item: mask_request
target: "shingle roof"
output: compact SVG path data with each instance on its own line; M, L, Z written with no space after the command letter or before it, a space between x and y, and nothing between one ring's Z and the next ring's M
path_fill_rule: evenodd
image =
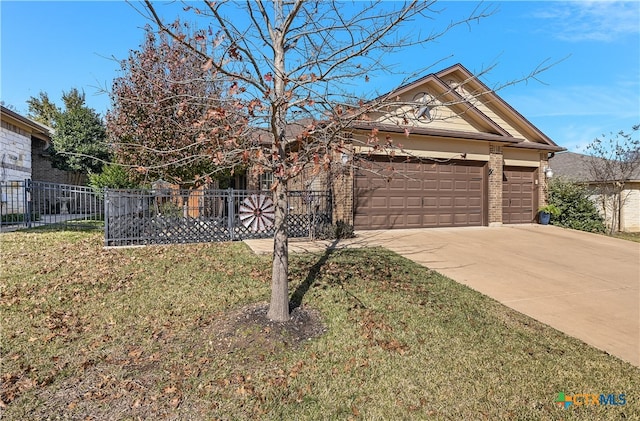
M554 157L550 159L550 165L553 170L555 175L561 177L574 181L596 181L594 176L591 174L589 162L591 160L599 160L604 161L604 159L571 152L559 152L561 153L556 153ZM635 181L640 179L640 164L631 176L627 178L627 181L631 180Z

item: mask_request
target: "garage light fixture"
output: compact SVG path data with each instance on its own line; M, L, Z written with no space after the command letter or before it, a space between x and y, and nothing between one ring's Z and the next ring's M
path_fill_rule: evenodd
M547 179L548 178L552 178L554 174L552 169L548 166L545 166L543 171Z

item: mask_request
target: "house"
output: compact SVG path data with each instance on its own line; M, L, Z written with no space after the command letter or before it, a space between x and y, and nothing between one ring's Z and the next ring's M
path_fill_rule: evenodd
M49 129L44 126L29 119L3 106L0 106L0 118L1 122L0 137L0 181L10 181L31 179L32 175L32 147L33 143L40 142L46 145L50 143L51 139Z
M348 129L351 140L350 161L359 164L340 172L332 182L334 219L350 223L359 230L409 228L486 226L534 222L538 208L546 203L546 170L551 155L565 149L559 146L459 63L439 72L428 75L383 96L386 102L361 120L351 122ZM376 150L367 141L373 135L386 140L393 152ZM318 180L308 179L302 185L312 185Z
M50 132L47 128L20 115L4 106L0 106L0 183L2 183L0 202L2 214L24 212L24 181L32 178L32 165L33 161L32 148L34 143L42 142L46 144L50 143Z
M53 167L49 154L53 133L53 129L19 114L3 106L0 106L1 127L0 138L0 181L22 181L26 179L45 182L67 184L86 184L87 178L85 174L80 175Z
M53 129L21 115L3 106L0 106L0 213L4 216L2 220L13 221L18 221L14 215L24 214L30 199L34 205L32 209L40 213L56 213L63 210L60 199L59 189L66 184L80 184L86 182L87 178L85 174L76 174L54 168L50 159L49 152L52 140ZM37 195L32 188L29 194L27 187L26 180L41 182Z
M618 231L635 232L640 232L640 164L632 172L616 182L622 183L622 190L620 195L615 197L617 204L608 203L605 208L602 195L594 194L591 198L605 219L605 223L609 226L615 224ZM604 159L571 152L563 152L557 154L551 159L550 163L556 176L571 181L584 184L595 192L604 183L596 181L597 177L592 173L590 164L591 160L602 161Z

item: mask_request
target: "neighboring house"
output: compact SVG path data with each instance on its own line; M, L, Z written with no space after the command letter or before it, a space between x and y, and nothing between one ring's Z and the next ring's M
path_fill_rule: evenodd
M550 155L564 149L555 143L461 65L457 64L441 71L424 77L384 96L390 100L388 109L369 114L367 120L354 122L350 126L352 141L351 153L359 164L352 168L345 167L332 182L334 209L334 220L344 220L360 230L370 229L483 226L534 222L540 206L546 204L546 169ZM394 151L394 157L371 150L366 141L372 130L378 130L378 137L391 139L393 145L403 145ZM322 185L315 176L289 187L294 191L297 184L309 188Z
M32 166L33 162L32 145L37 142L42 142L46 144L50 143L50 132L47 128L24 117L19 114L0 105L0 181L2 185L0 201L2 214L24 212L24 190L21 184L26 180L32 178Z
M79 176L69 171L64 171L53 167L50 158L49 151L53 129L19 114L3 106L0 106L1 127L0 138L0 181L13 181L29 179L38 181L67 184L86 184L87 176L83 174Z
M32 144L39 141L49 145L50 139L50 132L48 128L0 105L1 128L0 133L0 181L10 181L31 179L32 175Z
M603 216L608 226L617 225L617 231L640 232L640 165L634 172L623 180L616 180L623 183L623 189L619 197L614 198L618 202L612 206L610 202L605 208L602 196L593 194L592 199ZM570 152L557 153L551 160L550 163L556 176L571 181L584 184L595 191L601 184L596 181L590 169L589 160L601 160L601 158L596 158L581 154Z
M0 118L1 122L0 135L0 214L5 215L21 214L25 212L26 203L29 199L25 187L25 180L65 184L80 184L86 182L86 174L78 175L68 171L63 171L53 167L48 152L50 146L53 129L21 115L3 106L0 106ZM43 200L42 193L39 197L31 200L38 201ZM46 210L51 211L50 206L45 206ZM46 190L52 192L55 190Z

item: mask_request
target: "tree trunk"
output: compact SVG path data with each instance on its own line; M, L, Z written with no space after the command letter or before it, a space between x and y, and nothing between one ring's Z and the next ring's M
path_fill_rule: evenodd
M267 316L272 320L282 322L289 321L288 279L288 232L286 222L288 212L287 195L286 161L287 153L285 143L286 136L288 99L285 94L286 83L285 78L285 65L283 23L283 0L278 0L273 3L277 30L270 31L273 40L274 66L274 100L271 105L272 116L271 123L271 129L274 136L274 141L272 146L273 162L272 169L276 178L276 184L274 192L275 220L274 248L272 272L271 300Z
M274 193L275 215L275 219L274 223L275 227L271 293L271 299L267 316L271 320L282 322L289 320L288 275L288 240L286 220L288 212L287 203L287 191L285 183L278 183Z

